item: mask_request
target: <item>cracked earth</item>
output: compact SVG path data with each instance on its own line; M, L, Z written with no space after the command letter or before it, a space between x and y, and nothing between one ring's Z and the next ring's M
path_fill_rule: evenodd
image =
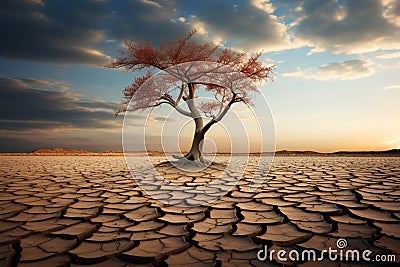
M313 249L318 253L330 246L335 249L337 238L345 238L348 243L347 249L371 250L373 254L393 254L400 262L400 158L380 157L276 157L274 163L263 184L253 193L248 190L255 158L250 158L250 163L243 176L230 192L214 202L197 206L205 197L201 192L193 191L174 193L154 182L149 174L144 176L147 180L147 193L137 184L128 170L123 157L111 156L0 156L0 266L79 266L83 265L104 266L260 266L288 265L311 266L322 263L331 266L355 265L365 266L372 263L355 263L291 261L283 262L276 257L270 262L262 262L257 259L257 252L266 245L271 249L298 250ZM157 172L176 185L193 186L210 183L223 172L218 168L210 168L197 172L182 172L171 166L159 166ZM173 200L171 205L158 201L164 199ZM227 187L232 181L232 174L226 180ZM156 195L159 200L153 199L148 193ZM136 178L141 179L140 172L135 172Z

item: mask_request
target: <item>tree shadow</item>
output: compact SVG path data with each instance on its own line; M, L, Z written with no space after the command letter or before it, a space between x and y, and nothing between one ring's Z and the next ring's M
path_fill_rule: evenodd
M169 160L161 162L155 165L154 167L173 167L178 169L182 171L192 172L196 172L205 170L209 168L221 171L224 171L227 167L228 166L224 163L215 161L211 161L202 157L200 160L189 160L184 157L176 156L172 156L176 159L174 160Z

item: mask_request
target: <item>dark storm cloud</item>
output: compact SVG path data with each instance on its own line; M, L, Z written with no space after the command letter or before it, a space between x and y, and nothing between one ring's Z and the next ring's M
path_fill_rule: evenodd
M87 1L73 0L66 1L58 0L40 1L42 0L6 0L1 2L0 15L0 33L1 37L0 48L0 56L10 58L15 58L27 60L45 61L63 63L101 64L105 62L106 56L99 51L93 46L104 38L104 21L112 14L104 1L88 0Z
M138 41L145 40L157 45L164 41L186 34L193 30L192 26L179 20L180 14L173 1L157 1L159 2L148 0L130 0L128 1L124 1L119 4L118 9L114 11L110 29L114 37L121 40L134 39Z
M400 41L400 23L396 22L396 18L395 14L399 12L399 8L395 1L389 1L384 5L382 0L366 0L362 1L354 0L343 1L329 0L322 1L316 0L298 1L297 14L297 20L292 26L293 32L297 40L315 48L314 51L320 51L327 50L336 53L359 53L375 51L381 49L397 49Z
M120 121L114 119L113 112L114 103L87 100L82 101L76 95L66 91L59 91L55 90L51 91L35 88L33 88L19 79L0 77L0 127L4 130L20 130L70 128L72 129L77 128L101 128L106 129L120 127Z
M317 0L297 1L286 0L272 1L260 0L236 1L152 0L128 0L124 1L108 0L68 0L4 0L0 7L0 33L2 37L0 44L0 57L60 63L99 64L105 63L109 58L104 54L115 55L122 40L131 39L138 41L147 40L158 46L162 41L184 35L197 28L200 33L197 38L207 41L215 41L227 46L252 51L276 51L308 45L315 51L330 51L336 53L358 53L374 51L381 49L396 49L400 40L400 1L390 0L366 0L361 2L356 0L341 1L331 0L321 1Z

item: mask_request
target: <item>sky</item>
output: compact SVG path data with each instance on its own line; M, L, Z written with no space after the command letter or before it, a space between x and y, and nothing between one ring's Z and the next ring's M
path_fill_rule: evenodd
M124 40L148 41L157 46L163 41L184 35L193 30L197 30L199 40L217 43L221 46L250 53L262 52L261 61L276 66L272 80L259 85L260 91L267 101L275 123L276 150L312 150L320 152L382 150L400 148L400 0L298 0L258 0L240 1L206 0L202 1L186 0L5 0L0 3L0 152L26 152L45 147L79 148L94 151L122 151L122 115L115 119L114 112L122 98L123 88L131 83L137 74L120 70L104 68L104 64L118 56ZM214 143L224 143L225 136L222 129L214 128ZM190 142L190 125L185 128L182 140ZM265 104L255 98L255 106L265 110ZM152 138L157 139L156 132Z

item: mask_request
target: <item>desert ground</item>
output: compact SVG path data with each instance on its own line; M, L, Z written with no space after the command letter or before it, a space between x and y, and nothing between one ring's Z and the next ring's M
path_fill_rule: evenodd
M349 259L335 262L327 259L317 262L302 260L282 261L275 255L271 261L260 261L257 257L258 251L267 245L268 251L281 249L302 251L313 248L318 254L329 247L336 248L338 238L345 238L348 244L344 249L371 250L373 255L394 255L400 263L400 157L275 157L273 165L264 182L254 193L247 190L251 179L252 157L248 168L232 190L218 200L198 206L204 196L195 192L183 192L175 195L159 189L160 185L150 180L147 193L139 186L127 168L123 156L0 156L0 266L79 266L89 264L96 266L265 266L283 265L316 266L323 264L327 266L378 266L383 264L375 262L356 262ZM161 166L156 170L174 184L189 186L211 183L221 173L220 169L207 169L198 172L186 173L170 167ZM165 204L159 200L175 198L173 204ZM133 172L136 179L141 179L141 169ZM152 198L148 193L157 195L157 199ZM178 204L189 204L185 208Z

